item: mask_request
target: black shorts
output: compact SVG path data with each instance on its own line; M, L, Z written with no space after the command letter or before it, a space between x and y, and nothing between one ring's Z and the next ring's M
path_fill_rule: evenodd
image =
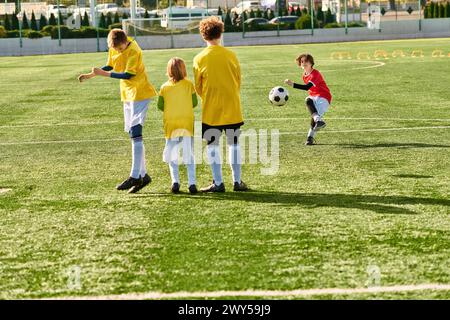
M224 130L227 138L227 144L231 145L232 144L238 144L239 137L241 132L240 128L245 122L239 122L241 123L234 124L215 126L207 125L209 124L202 123L202 136L207 142L207 144L218 144L220 140L220 136Z

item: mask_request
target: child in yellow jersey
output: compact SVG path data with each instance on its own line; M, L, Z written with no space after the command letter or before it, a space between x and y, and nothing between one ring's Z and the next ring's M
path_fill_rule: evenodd
M134 193L140 190L151 182L151 177L147 174L145 162L145 152L142 135L142 130L151 98L157 95L156 91L149 81L146 72L142 57L142 52L136 41L128 37L125 32L119 29L112 29L108 35L108 42L109 50L107 64L101 68L93 68L91 73L86 74L82 74L77 78L81 82L96 76L102 76L120 79L120 85L121 99L123 103L124 117L124 131L129 133L132 144L132 166L129 178L128 178L116 187L119 190L128 190L129 193Z
M202 136L207 142L208 161L211 167L214 182L209 186L201 189L202 192L224 192L225 188L222 178L222 168L219 143L220 135L225 131L229 153L229 160L233 176L233 191L245 191L249 189L241 179L241 152L239 143L240 127L244 124L241 107L240 96L241 76L240 65L235 53L219 44L224 28L224 23L214 16L200 21L199 29L207 47L195 57L193 62L196 90L202 100Z
M179 158L179 146L182 145L184 162L187 166L189 192L192 194L197 193L195 174L195 165L193 151L194 115L193 109L197 104L197 98L193 83L187 79L186 67L184 61L180 58L175 57L169 60L167 67L167 75L169 79L160 89L158 103L158 108L164 112L163 117L164 132L166 140L166 144L163 154L163 161L168 162L172 181L172 186L171 191L174 193L179 193L180 185L178 168Z

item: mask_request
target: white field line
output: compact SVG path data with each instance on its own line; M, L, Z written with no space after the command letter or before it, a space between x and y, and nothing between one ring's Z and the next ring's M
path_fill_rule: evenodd
M321 61L345 62L359 63L363 63L367 64L369 63L373 63L373 65L366 66L360 67L352 67L344 69L326 69L327 65L323 65L323 63L319 68L321 72L333 72L337 71L341 72L345 71L354 70L369 69L374 68L381 67L385 65L385 62L380 61L366 60L358 60L350 59L346 60L332 59L322 59ZM254 68L262 67L262 66L266 67L268 66L264 63L260 64L255 64L251 67ZM288 66L288 64L284 63L285 64L279 63L277 64L273 64L269 65L272 67L281 66Z
M0 194L6 193L12 190L13 189L7 188L0 188Z
M335 120L354 121L362 120L375 121L429 121L446 122L450 122L450 119L443 119L419 118L421 119L415 118L386 118L366 117L356 118L338 117L328 118L328 117L324 120L331 120L331 121ZM310 120L312 117L282 117L278 118L250 118L244 119L244 122L248 120L251 121L271 121L275 120L276 121L299 120Z
M125 141L128 139L122 138L115 138L111 139L96 139L74 140L56 140L38 141L34 141L14 142L10 142L0 143L0 146L21 145L28 145L49 144L62 144L83 143L108 142L121 141ZM163 140L160 138L148 138L145 140Z
M378 287L358 288L329 288L317 289L279 290L255 290L233 291L218 291L204 292L200 291L196 292L179 292L165 293L157 292L137 293L97 296L79 296L56 298L58 300L109 300L133 300L156 299L196 298L209 298L232 297L306 297L318 295L340 295L363 294L399 292L406 292L427 290L442 291L450 291L450 284L420 284L418 285L403 285Z
M112 139L96 139L74 140L58 140L36 141L9 142L0 143L0 146L25 145L54 144L61 144L84 143L106 142L125 141L129 139L123 138L114 138ZM397 131L420 130L443 129L450 129L450 126L433 126L431 127L416 127L394 128L382 128L366 129L344 130L329 130L321 131L321 133L343 133L366 132L376 132ZM278 136L279 135L297 135L305 132L295 131L293 132L279 132ZM154 141L163 140L163 137L152 137L144 139L147 141ZM254 134L247 134L243 133L240 137L254 136Z
M430 127L415 127L393 128L378 128L368 129L364 129L336 130L326 130L320 132L322 133L342 133L363 132L372 132L397 131L416 130L437 129L450 129L450 126L434 126ZM297 134L300 132L280 132L280 135L288 135Z
M333 72L338 71L342 72L343 71L354 70L358 70L374 68L381 67L385 65L385 63L380 61L371 61L367 60L363 61L359 60L340 60L343 61L360 62L364 63L371 62L376 64L368 66L360 67L353 67L345 69L321 69L321 71L325 73L328 72Z
M43 127L64 126L84 126L97 125L114 124L123 123L123 121L100 121L96 122L72 122L50 123L23 123L8 125L1 125L0 128L19 128L38 127ZM155 120L150 120L153 121L157 121Z
M15 128L42 127L65 126L86 126L95 125L116 124L120 124L124 122L118 120L116 121L105 121L83 122L71 122L49 123L22 123L7 125L0 125L0 129ZM423 121L450 122L450 119L446 119L416 118L385 118L367 117L355 118L337 117L332 118L328 118L325 120L335 121L333 120L354 121L362 121L360 120L369 121ZM310 117L282 117L278 118L246 118L245 121L278 121L309 120ZM162 122L162 119L147 119L146 122Z

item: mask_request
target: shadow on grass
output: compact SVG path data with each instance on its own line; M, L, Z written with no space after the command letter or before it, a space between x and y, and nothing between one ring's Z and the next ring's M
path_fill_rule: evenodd
M253 203L263 203L282 206L298 206L314 208L322 207L352 209L367 210L382 214L415 214L419 213L401 206L408 205L437 205L450 207L450 200L429 198L422 198L399 196L356 195L349 194L295 193L260 191L252 191L245 192L229 192L213 194L197 194L199 195L180 194L176 195L168 194L163 195L174 199L178 197L183 199L190 198L197 200L242 201ZM150 197L156 195L148 194L141 194L137 197ZM162 194L157 194L159 198Z
M403 149L418 148L450 148L450 145L440 144L436 144L414 143L379 143L377 144L321 144L324 145L329 145L340 146L345 148L360 149L385 148L399 148Z
M429 175L425 175L407 174L395 174L397 175L392 175L392 177L400 178L404 178L421 179L432 178L434 177Z

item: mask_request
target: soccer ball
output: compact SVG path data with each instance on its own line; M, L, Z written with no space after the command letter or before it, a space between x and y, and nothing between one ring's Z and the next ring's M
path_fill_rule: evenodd
M269 94L269 100L271 104L277 106L281 106L285 105L289 98L289 94L287 90L288 89L278 86L273 88L272 88Z

